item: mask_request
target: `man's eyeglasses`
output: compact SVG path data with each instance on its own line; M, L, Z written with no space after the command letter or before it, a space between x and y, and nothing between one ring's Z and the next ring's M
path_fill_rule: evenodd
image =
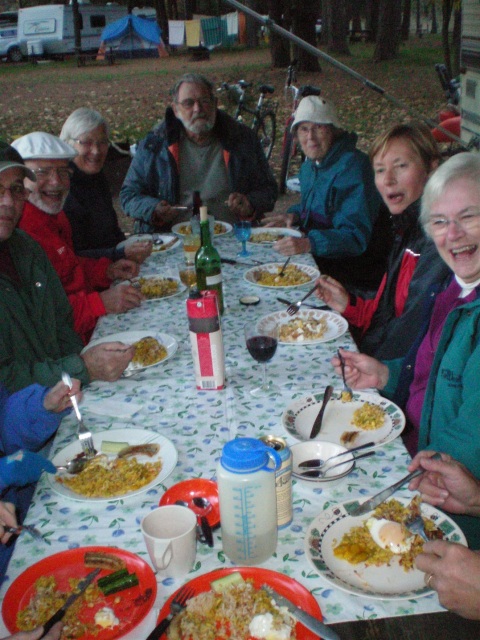
M477 228L480 222L480 211L476 210L468 210L463 212L455 218L449 219L444 216L431 216L428 222L430 232L433 237L440 237L446 234L449 226L452 223L456 225L465 232L471 231Z
M37 179L44 180L51 178L55 173L59 179L64 180L70 179L73 175L73 169L69 167L47 167L45 168L35 168L31 170L37 175Z
M0 198L4 197L6 192L9 191L11 196L13 200L22 201L27 201L30 194L30 191L21 185L13 185L9 187L6 187L0 184Z
M319 124L305 125L300 124L297 128L297 132L298 136L302 137L306 137L310 134L316 136L322 134L330 125Z
M97 141L91 140L72 139L72 141L79 145L83 149L87 150L95 147L99 149L103 149L109 146L109 142L108 137Z
M176 102L185 109L189 110L193 108L196 103L203 108L209 108L213 103L213 99L204 97L206 98L193 99L189 98L185 99L181 101Z

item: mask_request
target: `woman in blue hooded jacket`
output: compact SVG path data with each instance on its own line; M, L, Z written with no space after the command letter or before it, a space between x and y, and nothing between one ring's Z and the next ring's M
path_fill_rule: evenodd
M276 243L273 247L285 256L303 253L312 253L321 271L329 274L350 287L371 290L378 287L383 274L391 241L390 224L386 209L381 209L381 198L375 186L373 172L368 156L356 148L357 135L341 128L333 105L325 99L315 96L309 96L301 100L292 126L306 159L300 170L301 202L289 209L287 213L266 218L266 226L287 226L298 225L305 235L301 238L285 237Z

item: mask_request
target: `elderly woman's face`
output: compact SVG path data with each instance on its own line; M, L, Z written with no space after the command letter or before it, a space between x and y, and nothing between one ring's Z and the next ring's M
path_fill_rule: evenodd
M100 125L87 133L82 134L74 141L69 141L79 154L73 159L79 169L88 174L95 174L101 171L107 157L109 142L104 125Z
M296 131L301 148L306 157L312 160L319 160L323 159L329 150L334 140L334 133L331 125L326 125L309 122L301 122L298 126Z
M383 153L379 152L373 157L373 165L376 186L391 214L394 215L403 213L407 207L420 198L423 192L428 176L425 166L419 155L415 152L407 140L399 138L391 141Z
M428 230L434 242L441 257L460 279L468 283L474 282L480 278L480 186L470 179L461 178L456 180L448 185L439 199L431 206L428 225Z

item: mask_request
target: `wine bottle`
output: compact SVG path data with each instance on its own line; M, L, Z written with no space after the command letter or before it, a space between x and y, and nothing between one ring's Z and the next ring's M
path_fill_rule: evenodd
M209 221L207 213L207 207L201 206L200 212L201 246L198 250L195 257L195 265L197 277L197 286L200 291L205 290L216 290L218 294L219 311L223 315L224 307L222 283L221 262L219 254L212 243L210 232Z

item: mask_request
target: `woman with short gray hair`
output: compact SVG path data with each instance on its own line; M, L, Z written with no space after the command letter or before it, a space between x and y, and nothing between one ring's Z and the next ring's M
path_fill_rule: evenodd
M78 153L71 164L74 171L70 184L70 191L64 206L64 210L70 221L75 252L79 255L96 258L107 257L115 261L124 257L141 263L150 255L152 248L152 241L144 240L125 245L125 236L119 227L117 214L114 208L110 188L103 170L109 147L109 128L103 116L95 110L86 107L82 107L75 110L66 120L61 131L60 138L72 146Z
M403 360L381 362L363 354L342 350L346 363L346 382L354 389L377 387L387 396L397 400L397 394L408 388L408 397L404 407L408 425L402 436L411 454L426 449L447 453L466 466L475 477L480 478L480 395L478 387L478 373L480 366L480 157L474 153L462 153L451 158L433 173L426 185L422 202L422 220L441 258L451 270L451 275L446 285L436 297L424 329L420 328L417 343ZM480 521L472 516L454 516L464 532L471 548L480 549ZM333 363L338 373L342 372L339 358L334 358ZM432 292L426 289L424 303L428 302Z

